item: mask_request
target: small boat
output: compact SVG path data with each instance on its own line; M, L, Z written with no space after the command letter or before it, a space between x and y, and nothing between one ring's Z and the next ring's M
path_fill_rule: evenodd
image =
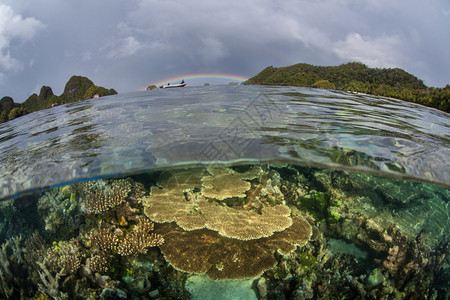
M184 79L181 83L177 84L172 84L168 83L167 85L162 85L158 87L160 88L172 88L179 87L183 87L187 84L184 81Z

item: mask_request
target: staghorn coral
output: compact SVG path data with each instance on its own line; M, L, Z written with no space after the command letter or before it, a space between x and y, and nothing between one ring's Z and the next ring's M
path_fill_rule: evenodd
M262 171L260 167L254 167L247 172L243 173L236 172L231 169L215 166L217 167L209 167L208 171L212 176L206 176L202 178L202 192L204 196L220 200L237 197L242 198L246 196L245 192L249 190L251 186L250 182L243 180L246 179L253 179L258 177Z
M143 254L147 253L147 248L150 247L159 246L165 242L161 235L153 233L149 233L154 229L154 224L150 221L145 219L141 219L139 223L131 230L128 232L118 246L117 251L121 256L130 255Z
M49 270L61 276L66 276L66 275L75 273L80 268L81 264L82 256L80 252L80 246L77 240L73 239L68 241L64 241L57 243L55 242L52 247L48 249L44 257L43 262L47 267L48 265Z
M221 236L216 232L205 229L190 231L185 231L173 224L160 225L156 232L164 236L165 241L160 248L166 259L175 269L186 272L200 274L206 273L211 279L239 279L255 277L275 266L277 262L273 254L278 250L280 253L287 254L295 250L297 245L304 246L310 238L312 233L311 227L307 221L301 217L296 217L293 221L292 229L277 233L270 237L246 241Z
M165 241L160 235L152 233L150 232L153 230L154 224L150 221L146 219L140 219L138 223L122 237L119 235L123 235L122 231L112 226L108 229L104 228L102 224L99 224L99 229L91 231L88 237L88 244L91 248L91 252L95 254L91 259L91 265L98 266L102 265L96 257L92 263L92 258L96 255L109 256L117 253L123 256L130 255L144 254L147 252L147 248L160 245ZM101 264L97 264L98 261Z
M126 197L128 193L128 191L119 186L114 186L110 188L103 188L95 184L90 190L90 192L86 194L85 199L85 204L88 212L91 213L98 214L117 206L126 201Z
M98 229L91 231L88 237L90 246L92 251L96 253L107 253L113 251L117 251L117 246L119 241L118 236L115 232L101 227L101 223Z
M99 180L79 183L70 186L70 190L83 199L83 210L88 213L99 214L116 207L129 200L136 201L140 201L140 199L145 193L145 187L140 183L136 182L129 178L125 179Z
M91 270L95 272L101 273L105 274L108 270L107 264L107 260L105 256L103 255L93 255L93 256L89 258L87 264L90 269Z

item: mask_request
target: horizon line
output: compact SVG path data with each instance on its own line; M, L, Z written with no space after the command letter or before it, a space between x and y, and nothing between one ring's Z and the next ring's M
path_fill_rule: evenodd
M243 82L247 80L249 78L238 75L222 73L198 73L196 74L185 74L180 76L180 75L162 80L155 83L156 87L164 84L165 83L173 82L177 81L193 79L225 79L238 81Z

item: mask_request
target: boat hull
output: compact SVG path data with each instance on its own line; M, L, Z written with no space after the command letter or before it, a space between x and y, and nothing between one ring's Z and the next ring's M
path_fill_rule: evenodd
M160 86L160 88L170 88L183 87L187 84L185 83L180 83L180 84L164 85Z

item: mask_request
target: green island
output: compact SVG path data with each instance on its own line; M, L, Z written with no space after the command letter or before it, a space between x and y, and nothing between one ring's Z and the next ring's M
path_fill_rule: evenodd
M337 66L316 66L304 63L283 67L277 67L269 66L253 77L247 80L244 84L296 86L310 87L341 90L394 98L420 104L431 107L450 113L450 87L448 83L444 88L428 87L419 79L413 75L399 68L386 69L370 68L360 62L351 62ZM11 97L7 96L0 99L0 123L8 121L32 112L75 101L117 94L115 90L97 86L88 78L81 76L72 76L65 86L64 91L60 96L54 95L50 86L42 86L39 95L34 93L22 103L15 103ZM148 89L157 87L150 85Z
M67 103L73 102L85 99L101 97L104 96L118 94L114 89L107 89L103 87L97 86L88 78L81 76L72 76L66 84L63 92L60 96L54 95L54 94L50 86L43 86L40 91L39 95L34 93L22 103L15 103L13 99L7 96L2 98L0 101L0 123L8 121L27 114L36 111Z
M247 80L244 84L270 85L299 86L332 89L362 93L394 98L416 103L435 108L446 112L450 112L450 85L447 84L444 88L427 87L422 81L413 75L399 68L386 69L370 68L362 63L356 62L351 62L337 66L316 66L304 63L301 63L289 66L276 68L272 66L267 67L255 76Z

